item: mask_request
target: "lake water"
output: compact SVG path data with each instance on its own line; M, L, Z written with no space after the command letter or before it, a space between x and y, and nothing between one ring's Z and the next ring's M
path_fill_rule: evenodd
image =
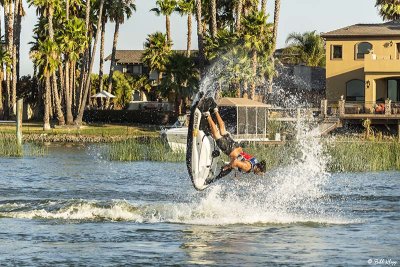
M385 260L392 265L400 260L400 172L392 172L352 174L329 174L325 172L318 159L313 157L296 162L291 166L273 171L262 177L234 175L217 183L204 192L197 192L193 189L184 164L142 162L130 163L110 162L101 158L100 148L95 146L51 147L48 156L41 158L8 159L0 158L0 266L67 266L164 265L185 266L192 265L259 266L282 265L314 266L339 265L345 266L368 265L368 260L372 259L372 265L383 265L375 260Z

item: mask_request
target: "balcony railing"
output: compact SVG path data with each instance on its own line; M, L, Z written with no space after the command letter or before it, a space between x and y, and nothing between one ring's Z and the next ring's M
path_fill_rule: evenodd
M364 68L365 72L400 72L400 61L398 57L388 56L378 56L375 54L370 54L365 56L365 64Z
M370 102L366 101L359 102L353 101L344 101L346 100L333 101L321 100L321 114L326 117L334 116L338 117L342 117L348 115L366 114L380 116L393 116L400 117L400 102L390 101L392 100Z

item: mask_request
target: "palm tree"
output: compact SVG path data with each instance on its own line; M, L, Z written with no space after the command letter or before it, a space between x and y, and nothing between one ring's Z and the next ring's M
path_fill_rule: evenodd
M14 45L14 15L13 0L3 0L2 3L4 10L5 25L5 29L6 33L5 34L6 48L8 53L11 57L11 66L13 65ZM14 103L12 102L13 96L13 92L12 75L11 71L6 73L6 92L7 96L6 103L7 108L6 112L8 113L7 115L15 114Z
M80 96L76 98L76 105L78 108L78 114L80 111L80 109L86 107L84 103L82 107L81 101L83 97L82 92L83 94L86 79L88 79L89 74L87 71L88 67L88 63L90 55L89 56L90 50L90 45L88 45L85 49L85 50L81 67L80 74L80 82L78 94ZM91 0L86 0L85 11L85 34L88 39L91 40L90 33L90 27L91 5ZM89 41L89 44L91 44L91 41Z
M243 10L243 1L245 0L237 0L236 15L236 24L235 28L236 32L240 32L241 26L241 18Z
M109 18L109 12L111 8L112 2L108 0L104 2L102 20L101 28L100 47L100 53L99 74L99 91L102 91L104 86L104 78L103 80L104 75L105 47L105 42L106 24Z
M81 19L77 18L76 16L72 16L64 25L63 30L61 34L60 43L62 51L65 56L65 81L64 79L65 86L65 90L64 94L66 110L67 124L72 124L73 122L72 106L75 89L76 85L75 80L75 69L76 63L84 52L88 44L88 40L85 34L85 22Z
M202 4L201 0L196 0L196 13L197 27L198 43L198 47L199 51L198 58L200 72L201 74L204 70L205 53L204 48L204 38L203 34L202 17Z
M144 50L142 61L148 66L151 71L158 71L158 86L160 84L164 70L165 72L165 67L168 62L171 53L171 49L172 43L166 39L166 35L160 32L158 32L149 35L144 44L145 52Z
M170 17L172 13L176 10L177 5L177 1L175 0L157 0L156 3L157 7L150 10L150 11L154 11L158 16L163 14L166 18L166 27L167 39L168 41L172 41L171 36L170 21Z
M276 48L277 37L278 33L279 24L280 12L281 0L275 0L274 17L273 33L272 48L272 52L274 52Z
M50 113L51 85L51 76L53 80L53 93L55 102L56 110L58 121L60 125L64 125L65 123L64 115L63 115L61 107L61 102L59 97L58 92L55 87L57 79L55 72L59 64L60 60L59 48L54 41L55 37L53 22L54 14L55 10L61 10L61 4L60 0L28 0L28 4L37 6L37 13L41 14L42 18L47 16L47 21L48 37L45 41L39 42L39 46L38 53L41 58L35 60L44 68L43 72L49 71L43 74L46 80L45 101L45 106L44 129L48 130L50 126L47 120L48 120L46 112ZM52 57L51 60L44 57ZM58 60L57 64L54 62ZM48 63L52 61L52 64Z
M274 62L273 57L274 52L275 54L277 39L279 23L280 11L281 0L275 0L274 17L273 37L272 43L271 58L271 62ZM271 75L269 79L268 92L269 93L271 94L273 89L273 75Z
M400 18L400 2L397 0L376 0L376 5L374 6L378 7L379 12L381 17L386 21L395 20L399 20Z
M324 42L322 38L314 31L311 32L306 32L302 34L298 33L291 33L285 42L290 45L284 50L284 55L288 61L296 64L303 63L309 66L325 66L325 53Z
M13 32L12 59L12 87L11 96L12 112L15 116L16 112L16 108L17 88L17 82L19 78L19 47L20 43L21 25L21 18L24 14L21 0L14 0L14 23L13 28L14 34Z
M32 52L32 56L35 64L42 70L42 76L41 78L45 80L44 105L44 124L43 129L46 131L51 129L50 124L50 112L51 90L51 77L57 67L59 63L58 55L58 46L54 41L48 38L44 41L38 41L38 49Z
M120 24L123 24L125 20L125 15L128 20L134 11L136 11L136 5L134 4L134 0L114 0L111 8L109 12L110 16L110 20L115 23L115 27L114 34L111 61L109 76L108 92L112 92L112 78L115 67L115 60L119 31Z
M211 35L215 40L217 33L217 5L216 0L209 0L211 1L210 5L211 13L211 25L210 29L211 31Z
M177 11L182 15L180 16L187 15L187 24L188 28L187 37L187 48L186 53L187 57L190 57L191 51L191 45L192 41L191 37L192 33L192 14L194 10L194 0L180 0L177 4L178 6Z
M252 13L248 16L244 18L243 27L244 37L243 35L244 42L244 46L250 50L252 61L252 72L253 76L251 82L251 88L250 99L254 99L255 97L256 82L257 70L257 54L265 48L264 44L269 42L269 35L267 30L268 26L266 20L267 22L267 16L262 12L257 11Z
M259 0L242 0L243 2L243 12L244 16L248 16L250 13L258 11Z
M261 7L260 11L265 12L263 13L267 14L267 9L266 11L267 5L267 0L261 0Z
M175 108L176 114L181 114L186 111L181 108L186 105L184 105L184 99L192 95L199 86L199 72L195 65L194 58L189 58L180 53L175 52L171 54L165 67L166 71L165 76L161 83L161 90L164 96L168 96L172 94L175 96Z
M79 112L76 119L75 118L75 123L79 125L82 124L82 121L84 113L86 103L90 87L91 77L90 73L91 74L93 69L95 54L96 56L96 51L99 35L99 31L97 31L96 34L92 52L91 60L89 64L88 76L86 79L86 84L84 88L83 98L81 104L80 102L80 107ZM101 28L102 18L103 8L105 0L101 0L99 9L99 13L97 25L97 29Z
M234 89L234 95L239 98L242 97L242 93L244 94L243 96L247 95L248 84L247 81L251 79L252 73L252 66L251 61L248 56L248 51L242 46L234 46L229 50L231 52L222 54L221 58L223 63L226 67L226 73L221 77L222 79L221 84L225 84L229 85L228 89ZM241 84L243 84L243 89L241 88Z
M4 64L6 67L6 72L9 72L10 70L11 63L12 61L10 56L9 55L7 50L3 49L2 41L0 38L0 117L2 117L4 109L3 102L3 87L2 89L4 75L3 70L4 68Z

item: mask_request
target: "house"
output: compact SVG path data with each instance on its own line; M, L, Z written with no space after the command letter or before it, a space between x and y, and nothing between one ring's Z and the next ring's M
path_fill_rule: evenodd
M151 80L157 80L158 74L156 71L150 72L149 68L143 64L142 59L144 50L117 50L116 53L114 69L123 73L134 75L148 75ZM111 60L111 54L105 60Z
M396 114L396 102L400 101L400 21L393 21L388 23L376 24L357 24L322 34L322 36L326 41L326 95L328 102L334 102L343 98L347 105L352 104L359 106L352 111L355 113L378 113L376 107L386 102L386 115ZM392 106L388 105L390 98Z
M152 71L142 62L142 58L145 50L117 50L116 53L114 69L123 73L140 76L141 75L148 75L149 79L154 81L158 79L158 71ZM185 50L173 50L173 52L184 53L187 51ZM111 60L111 54L105 60ZM196 53L198 52L192 49L192 53Z

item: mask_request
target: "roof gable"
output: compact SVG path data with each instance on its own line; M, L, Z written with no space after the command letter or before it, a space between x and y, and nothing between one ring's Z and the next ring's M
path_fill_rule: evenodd
M358 24L346 27L329 32L320 35L325 38L346 37L400 37L400 21L392 21L387 23L377 24Z
M145 50L117 50L116 53L116 62L119 64L142 64L142 58ZM181 53L185 53L187 51L185 50L172 50L175 52ZM106 61L111 60L111 55L110 55L105 59ZM192 53L196 53L198 51L196 50L192 50Z

